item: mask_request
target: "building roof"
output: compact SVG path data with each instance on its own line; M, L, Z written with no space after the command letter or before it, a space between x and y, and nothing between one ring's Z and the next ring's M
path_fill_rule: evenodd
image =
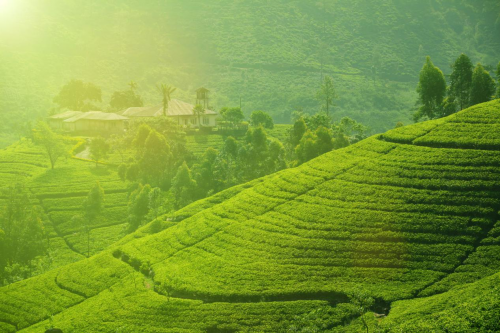
M127 109L121 113L123 116L132 117L155 117L163 115L163 107L162 103L157 105L148 107L132 107ZM194 105L176 99L172 99L169 103L167 111L167 116L190 116L194 115L193 111ZM216 115L217 113L211 110L206 109L204 115Z
M51 119L59 119L63 120L79 115L83 113L84 112L78 111L65 111L65 112L53 115L48 118Z
M82 119L91 120L115 121L118 120L128 120L129 118L113 113L107 113L100 111L90 111L86 112L83 112L65 120L63 121L66 123L70 123L75 122Z

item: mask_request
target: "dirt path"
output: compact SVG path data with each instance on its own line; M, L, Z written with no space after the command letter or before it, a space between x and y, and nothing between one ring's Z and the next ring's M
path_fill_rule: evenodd
M90 155L90 151L88 145L84 150L74 156L81 159L91 160Z

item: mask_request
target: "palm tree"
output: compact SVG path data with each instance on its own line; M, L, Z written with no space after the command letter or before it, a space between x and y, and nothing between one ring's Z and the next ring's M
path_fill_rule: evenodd
M127 84L130 86L130 90L135 91L136 88L137 90L137 84L136 82L132 80L133 81L131 81Z
M175 87L166 85L167 84L162 84L158 86L159 91L162 93L163 99L163 116L166 116L166 113L168 108L168 104L171 99L171 95L176 89Z
M193 114L197 116L198 120L198 126L201 127L201 123L200 120L201 114L204 114L205 112L205 110L202 105L198 104L193 108Z

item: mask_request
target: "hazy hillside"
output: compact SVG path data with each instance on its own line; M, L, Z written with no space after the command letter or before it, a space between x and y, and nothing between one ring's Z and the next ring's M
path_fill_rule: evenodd
M365 122L376 131L392 128L397 121L410 122L409 115L414 102L418 72L427 54L447 73L451 62L462 52L487 65L495 65L500 59L500 35L499 4L496 0L416 1L296 1L260 1L244 2L231 0L209 1L56 1L15 0L2 7L0 33L0 111L11 114L45 114L52 106L50 101L64 83L74 78L92 82L102 87L104 95L103 108L107 105L112 91L125 89L127 81L136 80L146 103L157 103L160 98L155 86L162 81L180 88L175 97L192 102L194 89L204 85L212 90L212 106L238 105L241 96L243 109L247 114L256 109L270 111L278 122L289 121L289 113L300 108L315 113L320 106L313 96L319 85L322 72L333 76L339 96L335 117L346 114Z
M359 332L362 328L356 308L348 302L347 293L361 289L376 299L373 311L388 313L388 317L378 322L368 313L371 329L378 325L395 332L410 328L453 332L498 330L498 323L480 319L477 315L495 314L498 274L500 267L499 217L500 155L500 100L479 105L445 118L400 128L319 157L299 167L286 170L186 207L174 220L181 222L162 230L161 225L150 225L94 257L0 289L0 329L6 332L38 332L50 322L68 332L96 331L195 332L278 331L296 326L301 317L313 313L331 330Z

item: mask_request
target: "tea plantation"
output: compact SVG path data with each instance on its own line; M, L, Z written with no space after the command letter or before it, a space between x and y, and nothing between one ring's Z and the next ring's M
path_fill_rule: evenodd
M361 290L376 299L371 311L387 314L387 318L375 320L372 313L365 314L370 329L394 332L493 332L499 330L500 211L500 99L468 109L446 118L400 128L370 138L346 148L328 153L296 168L285 170L195 203L170 218L179 223L153 222L95 256L0 289L0 332L41 332L51 324L67 332L298 332L303 319L313 317L326 332L363 331L359 310L349 300L349 293ZM37 181L33 180L34 192L39 195L60 236L75 232L51 199L64 200L64 206L72 206L71 195L64 196L61 190L36 188ZM119 201L119 183L113 183L111 176L106 189L117 193L110 205ZM71 190L75 197L81 189L76 181ZM99 222L99 227L110 226L105 219Z
M39 146L33 145L29 140L22 140L0 151L0 187L4 187L21 182L25 184L31 195L31 199L43 209L44 215L44 226L49 245L46 270L83 259L87 252L87 236L83 229L81 221L72 217L82 214L82 204L90 189L98 180L105 191L105 206L102 217L90 226L91 253L97 253L122 237L127 215L127 193L126 184L120 180L114 169L101 165L97 168L94 163L68 157L58 161L54 169L50 169L50 163L47 156Z

